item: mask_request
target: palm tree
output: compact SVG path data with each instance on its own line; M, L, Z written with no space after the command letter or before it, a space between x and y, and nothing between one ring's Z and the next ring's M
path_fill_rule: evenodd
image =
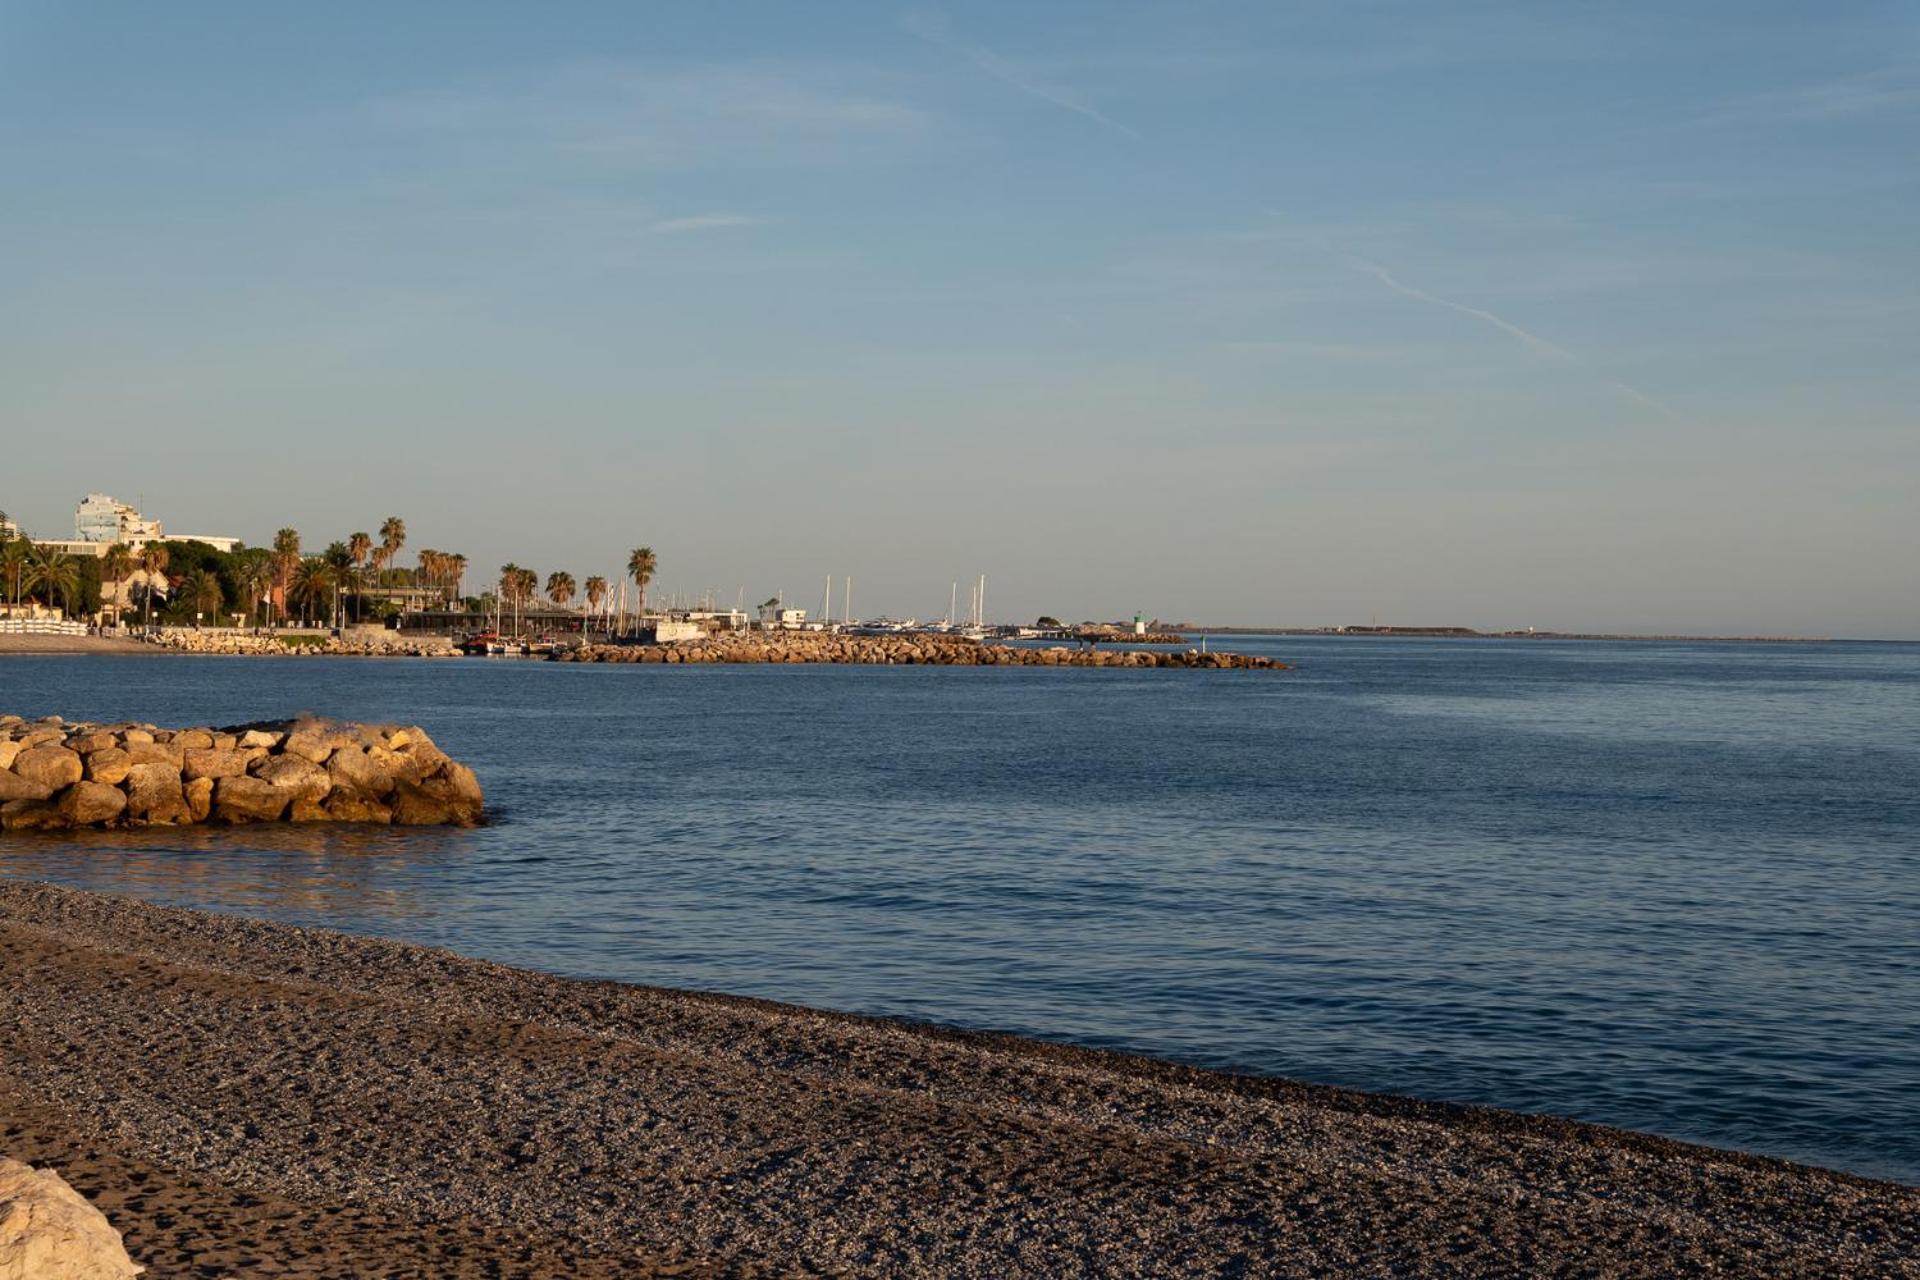
M558 607L565 608L575 593L576 587L574 577L563 571L556 571L548 576L546 584L546 595Z
M461 594L464 575L467 565L467 557L463 554L456 553L449 556L447 562L448 572L453 593L456 598Z
M356 620L362 614L359 569L366 564L373 547L371 536L365 532L354 532L349 537L348 546L354 568L356 615Z
M187 573L182 580L179 599L194 610L196 615L211 614L217 626L221 607L224 602L224 592L217 577L203 568L194 568Z
M301 541L299 533L291 528L282 528L276 533L272 546L272 561L274 572L272 591L277 594L280 606L290 609L290 592L301 563Z
M112 586L115 604L115 622L117 627L120 613L124 606L123 595L123 585L138 563L130 548L116 541L106 549L101 561L101 577Z
M152 603L155 576L163 576L169 561L169 552L164 546L154 543L147 543L140 552L140 563L144 576L144 597L145 627L151 629Z
M0 576L11 593L10 597L13 605L18 606L25 576L32 557L32 544L25 538L0 540Z
M584 591L588 613L595 616L607 596L608 584L604 577L596 575L586 579Z
M355 564L350 547L345 541L335 541L328 546L322 557L330 571L330 582L333 597L330 624L336 626L344 624L341 600L342 589L350 585Z
M627 566L627 573L635 583L638 595L637 612L639 618L644 619L646 590L657 569L657 558L651 547L641 547L632 551Z
M391 562L404 544L406 536L405 522L399 516L388 516L380 527L380 553L383 569L391 566Z
M271 552L255 547L242 553L236 569L236 579L249 615L256 615L263 598L267 599L275 578Z
M295 570L292 583L292 598L301 602L304 620L311 621L315 605L325 605L336 588L336 570L324 556L309 556L301 559Z
M50 604L56 591L61 599L63 613L71 615L71 595L78 590L80 575L78 566L71 556L56 550L37 548L28 572L31 584L44 592Z

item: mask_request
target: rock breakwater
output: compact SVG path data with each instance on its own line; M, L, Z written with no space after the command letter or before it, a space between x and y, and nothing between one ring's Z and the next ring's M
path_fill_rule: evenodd
M398 635L374 637L343 637L308 634L282 635L224 631L176 630L164 632L152 642L165 649L196 654L282 656L459 657L461 653L445 639L404 638Z
M930 633L877 636L852 636L797 632L793 633L753 633L653 646L591 646L554 653L557 661L617 663L734 663L891 665L1006 666L1284 670L1287 664L1263 656L1215 652L1184 651L1104 650L1058 646L1042 648L994 644Z
M78 828L293 821L421 825L474 825L483 817L484 797L474 771L445 755L418 726L364 725L310 719L264 722L226 728L163 729L144 724L68 724L56 717L35 721L0 715L0 830L60 831Z

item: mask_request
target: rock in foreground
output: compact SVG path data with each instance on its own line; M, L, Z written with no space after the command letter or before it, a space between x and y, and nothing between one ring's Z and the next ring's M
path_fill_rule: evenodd
M0 1280L128 1280L144 1269L131 1263L121 1236L101 1213L51 1169L36 1169L0 1156Z
M418 726L366 725L309 719L257 723L226 728L163 729L143 724L68 724L56 718L32 722L0 715L0 827L7 831L208 823L339 822L409 825L474 825L483 817L484 796L473 770L447 757Z

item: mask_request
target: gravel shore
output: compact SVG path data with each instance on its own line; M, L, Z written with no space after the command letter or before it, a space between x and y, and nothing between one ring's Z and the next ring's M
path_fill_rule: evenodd
M395 943L166 908L27 882L0 881L0 1154L53 1166L106 1211L151 1276L417 1277L801 1274L1008 1276L1675 1275L1920 1276L1920 1190L1564 1121L1241 1077L997 1036L941 1031L735 998L555 978Z
M0 655L31 654L155 654L162 651L153 646L128 638L85 635L75 636L40 634L0 634Z

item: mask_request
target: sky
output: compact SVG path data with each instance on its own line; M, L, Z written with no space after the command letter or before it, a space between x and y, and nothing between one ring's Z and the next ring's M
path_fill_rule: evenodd
M656 590L818 607L826 574L852 576L856 613L931 617L983 572L993 617L1128 618L1306 626L1348 623L1920 638L1920 9L1911 4L1090 3L320 4L0 0L0 508L43 536L71 536L72 507L91 490L138 502L171 529L266 540L290 524L313 546L403 515L411 546L613 578L638 544L659 554Z

